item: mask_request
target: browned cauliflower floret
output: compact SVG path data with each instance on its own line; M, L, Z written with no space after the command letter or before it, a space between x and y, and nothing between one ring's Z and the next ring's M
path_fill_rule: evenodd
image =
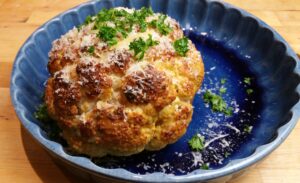
M182 48L175 48L174 43L184 37L183 32L177 22L169 17L153 13L144 8L135 15L144 18L146 28L139 22L133 22L130 28L127 24L120 29L114 20L118 18L123 21L136 10L120 8L113 14L107 22L100 24L101 20L95 21L96 17L90 18L80 29L74 28L53 43L53 47L49 54L48 69L51 75L47 83L45 95L45 100L50 116L55 119L62 130L62 135L73 151L83 154L100 157L108 154L120 156L125 156L141 152L145 149L150 150L158 150L169 144L177 141L185 132L191 120L193 109L191 104L194 96L201 84L204 76L204 68L200 54L191 41L185 39L181 44ZM132 17L130 21L137 21Z

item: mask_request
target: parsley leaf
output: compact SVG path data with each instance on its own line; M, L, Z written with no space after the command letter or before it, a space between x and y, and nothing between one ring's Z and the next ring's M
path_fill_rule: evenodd
M244 132L251 134L250 133L252 132L253 126L245 125L244 128Z
M223 78L221 80L221 84L224 85L227 81L227 79Z
M34 117L41 122L43 122L44 123L42 127L47 133L47 134L50 139L59 140L60 140L60 136L61 130L58 126L56 122L50 117L47 110L47 106L44 104L42 104L38 106L36 112L34 112Z
M251 78L249 77L245 77L244 79L244 83L250 85L251 85Z
M153 15L153 11L151 7L147 8L145 7L143 7L139 10L134 11L133 16L137 18L138 19L144 19L149 16Z
M87 16L85 21L84 24L85 25L90 24L93 20L91 16Z
M34 112L34 117L38 120L43 122L47 122L51 121L51 119L49 115L48 116L47 108L45 104L42 104L39 106L38 107L35 113Z
M107 42L110 46L117 44L117 39L116 37L117 33L116 29L113 28L108 26L104 26L99 28L98 37L100 37L103 41Z
M148 37L149 36L147 40L145 41L141 38L136 39L132 42L130 43L129 48L129 49L134 51L134 55L137 60L139 60L143 59L145 52L150 48L148 47L154 46L160 43L157 41L153 40L151 35L149 33Z
M226 93L227 89L228 88L222 87L219 89L220 94L222 94Z
M200 169L205 170L209 170L209 164L205 163L201 165L203 166L200 167Z
M190 139L188 143L191 149L197 151L201 151L203 150L205 145L204 144L205 139L204 138L203 136L197 134L195 135Z
M141 32L145 32L147 28L146 17L151 16L149 15L153 15L153 12L151 8L146 8L144 7L139 10L135 11L134 11L133 15L134 19L133 19L135 23L139 25L140 29Z
M163 35L168 35L172 30L172 29L169 24L166 24L164 23L166 18L168 17L165 15L160 15L157 20L153 20L148 24L152 27L155 28Z
M209 91L206 91L203 96L204 102L210 104L211 107L213 111L218 112L224 113L225 115L230 116L232 115L233 109L232 107L228 107L226 103L223 98L219 95L213 93Z
M226 109L225 110L223 113L227 116L232 116L233 112L233 108L231 107L229 107Z
M186 52L187 53L189 49L188 44L188 39L186 37L182 37L184 38L179 39L174 42L173 46L176 52L181 56L186 56Z
M232 154L228 152L225 152L224 157L226 158L230 156Z
M112 20L114 15L115 15L115 11L112 9L109 10L105 8L104 7L101 11L100 10L96 16L96 24L98 23L107 21Z
M141 38L137 39L134 40L134 41L130 43L129 48L130 50L134 50L134 56L139 60L141 60L144 56L145 51L147 46L146 47L146 42Z
M139 23L140 29L141 32L145 32L147 28L147 23L143 20L142 19Z
M93 54L95 50L95 47L94 46L90 46L87 50L90 54Z
M254 90L249 88L249 89L246 90L247 94L250 95L254 92Z

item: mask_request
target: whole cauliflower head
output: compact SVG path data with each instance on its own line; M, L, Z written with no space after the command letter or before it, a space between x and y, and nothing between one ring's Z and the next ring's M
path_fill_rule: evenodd
M103 10L93 17L88 17L85 23L80 27L71 30L53 42L53 46L49 54L48 69L51 75L47 82L45 94L45 101L49 115L56 121L62 131L62 136L73 151L95 157L100 157L108 154L119 156L125 156L138 153L144 150L158 150L163 148L167 145L176 142L185 132L191 120L193 110L192 103L193 98L200 86L204 76L204 68L200 54L191 41L184 37L183 32L176 21L162 14L153 13L151 9L143 8L139 10L116 8L118 9Z

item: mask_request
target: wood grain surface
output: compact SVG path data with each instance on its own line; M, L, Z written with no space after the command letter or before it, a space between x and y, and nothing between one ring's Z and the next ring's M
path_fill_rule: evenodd
M0 148L0 182L7 183L39 183L43 182L48 183L65 183L76 182L80 183L84 181L76 179L56 166L47 154L21 126L16 116L10 100L9 87L10 75L15 55L22 44L33 31L50 18L85 1L82 0L0 0ZM246 175L236 180L231 181L231 183L296 183L300 182L300 127L299 123L295 129L285 142L262 163L248 172ZM297 53L300 53L300 0L228 0L228 2L247 10L260 18L276 29L290 44Z

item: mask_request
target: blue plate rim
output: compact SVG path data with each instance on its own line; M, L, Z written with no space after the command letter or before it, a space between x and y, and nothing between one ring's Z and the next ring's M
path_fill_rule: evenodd
M224 167L216 170L196 170L186 175L175 176L175 175L158 172L142 175L135 174L121 168L111 169L102 168L94 164L88 158L70 155L65 153L62 146L56 142L46 139L41 135L39 126L31 122L26 118L23 110L22 109L23 105L19 104L17 99L18 89L16 88L15 79L18 74L16 72L18 63L20 62L23 57L25 47L33 43L33 39L38 32L44 30L51 22L59 20L65 15L71 12L78 12L79 9L90 4L94 4L98 1L88 1L63 12L60 14L54 17L36 29L24 43L18 52L14 61L11 77L10 86L10 94L13 105L18 118L27 131L48 151L49 151L57 157L71 165L76 166L91 173L118 179L122 180L144 182L190 182L211 180L232 174L253 165L268 155L278 147L288 136L297 123L300 116L300 103L299 101L291 108L289 112L292 116L290 120L285 124L277 129L277 137L273 139L273 141L267 144L262 145L256 148L255 152L246 158L233 160ZM295 67L293 73L298 75L300 78L300 70L299 59L294 51L280 34L270 26L260 19L259 18L244 10L228 3L218 0L205 0L210 3L216 3L227 9L236 9L242 16L242 18L250 18L256 21L259 27L267 29L271 31L274 37L274 40L283 44L286 50L286 55L291 57L295 63ZM296 91L299 96L300 94L300 85L298 84Z

